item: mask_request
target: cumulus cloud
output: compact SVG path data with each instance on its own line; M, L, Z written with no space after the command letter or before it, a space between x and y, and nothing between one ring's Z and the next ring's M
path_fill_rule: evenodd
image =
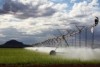
M12 39L16 39L22 41L26 43L34 43L51 38L47 35L51 35L49 36L54 37L54 33L55 35L59 35L57 31L54 30L59 29L65 29L74 28L72 24L74 23L87 25L91 24L90 25L94 23L94 16L98 16L100 19L100 12L98 11L99 9L97 0L92 0L92 1L88 3L87 1L83 1L78 3L74 3L74 5L71 10L67 11L67 9L69 6L68 4L62 3L55 3L49 0L4 0L6 1L4 5L4 7L0 13L1 13L0 18L1 18L0 21L0 37L3 37L0 40L2 41L6 41Z
M52 2L48 0L33 0L35 1L31 0L5 0L5 3L3 7L3 11L1 11L1 13L5 13L9 12L7 13L12 12L21 12L21 13L16 15L17 18L22 18L23 19L31 17L40 17L43 16L41 17L46 16L50 16L54 14L54 13L58 11L62 11L68 6L65 4L55 4Z
M73 7L72 6L72 10L70 12L70 16L74 17L73 16L76 18L81 18L85 23L86 21L84 20L87 20L91 22L91 20L94 21L92 19L96 16L100 17L99 14L98 15L94 13L98 13L99 12L99 10L98 3L99 5L98 1L92 0L89 4L87 1L83 1L79 3L75 3ZM88 17L88 18L87 19L87 17Z

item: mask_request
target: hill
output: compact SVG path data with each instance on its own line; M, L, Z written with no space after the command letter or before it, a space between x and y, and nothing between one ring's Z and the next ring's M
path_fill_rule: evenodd
M31 47L31 45L29 45L23 44L23 43L16 40L11 40L9 41L8 41L2 45L0 45L0 48L22 48L27 47Z

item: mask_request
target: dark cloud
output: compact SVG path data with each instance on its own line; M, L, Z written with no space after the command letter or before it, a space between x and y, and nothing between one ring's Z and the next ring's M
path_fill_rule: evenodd
M39 8L40 6L44 4L45 3L41 4L40 4L33 6L29 4L24 4L18 1L7 0L7 2L6 0L3 6L3 8L4 9L0 10L0 14L3 14L11 12L18 13L16 12L20 12L22 13L15 16L16 17L21 19L25 19L31 17L36 17L49 16L53 15L56 11L56 10L51 7L46 8L48 7L46 7L43 11L44 11L43 14L41 10L39 10ZM39 15L39 13L40 13L40 14Z
M82 14L80 15L76 15L75 18L83 18L89 16L85 14L86 15Z
M28 5L25 5L21 3L16 1L16 2L9 0L5 0L5 4L4 2L3 7L0 11L0 14L9 14L11 12L23 12L27 10L28 9Z
M37 8L37 10L29 9L28 9L21 14L20 15L16 15L17 18L25 19L31 17L35 17L33 18L40 17L44 17L53 15L56 11L54 9L50 8L46 9L45 8L45 13L43 13L42 14L40 10L39 12ZM41 13L41 14L40 16L38 13Z

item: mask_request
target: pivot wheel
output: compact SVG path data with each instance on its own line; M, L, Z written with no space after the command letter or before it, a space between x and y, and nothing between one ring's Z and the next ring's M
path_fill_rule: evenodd
M56 51L55 50L51 50L50 53L50 55L56 55Z

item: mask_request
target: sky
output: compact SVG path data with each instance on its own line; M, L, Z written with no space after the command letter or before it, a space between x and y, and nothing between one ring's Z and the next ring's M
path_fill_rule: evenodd
M27 44L31 44L43 41L51 37L52 38L59 34L58 33L58 32L54 30L58 29L74 29L73 25L71 24L76 23L79 25L84 25L89 26L93 24L94 24L94 20L95 16L98 16L100 19L100 0L0 0L0 44L4 43L5 42L12 39L15 39L22 42ZM100 23L95 29L97 33L96 34L97 39L99 40L100 36L100 32L99 27L100 29Z

